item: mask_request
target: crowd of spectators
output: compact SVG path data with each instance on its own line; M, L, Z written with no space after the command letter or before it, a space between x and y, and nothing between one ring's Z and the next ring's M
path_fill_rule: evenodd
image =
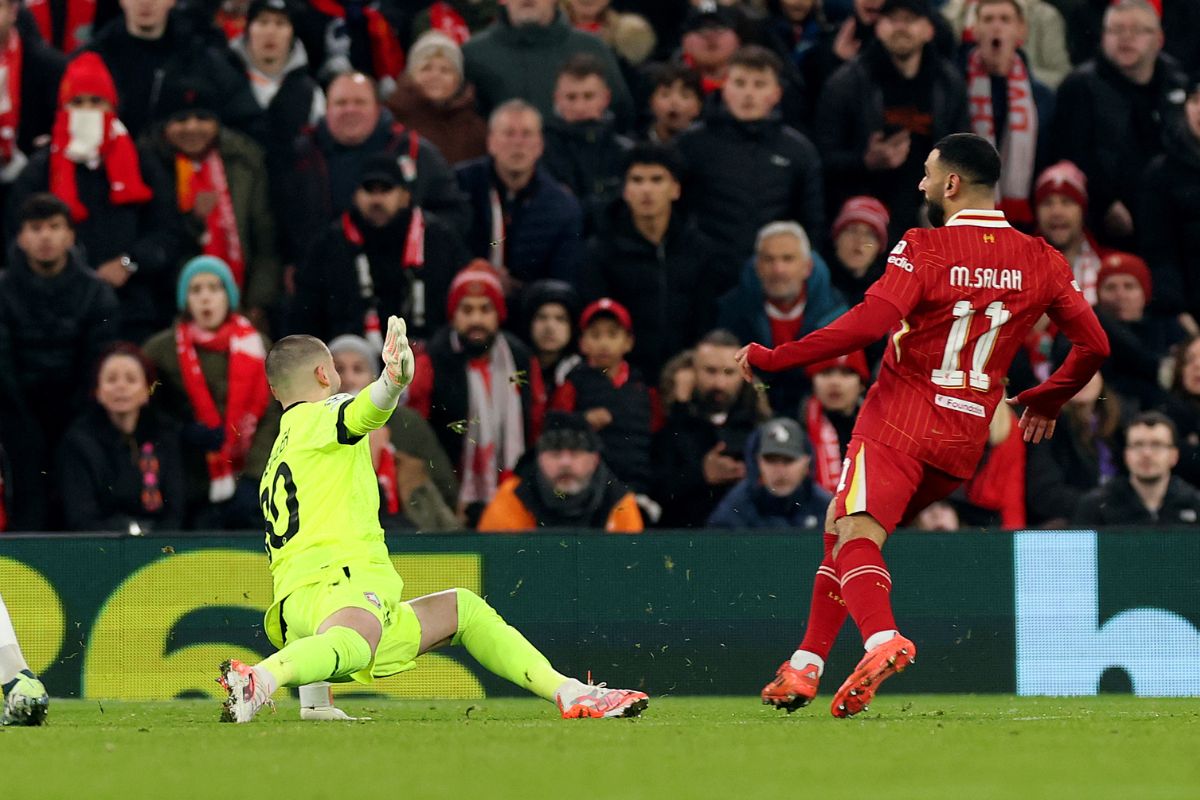
M1064 255L1112 341L1112 359L1066 407L1053 440L1026 446L1009 407L1000 405L978 474L915 521L926 529L1196 524L1200 500L1200 4L1187 0L319 0L0 0L0 531L242 529L260 525L258 482L282 414L265 381L264 356L275 338L303 332L328 341L346 392L374 379L387 316L404 316L417 350L417 377L388 426L369 437L385 525L392 529L514 531L560 526L632 533L651 527L821 527L856 417L887 343L803 370L745 383L733 355L750 340L775 346L822 327L862 299L900 233L928 222L917 189L925 156L941 135L970 130L994 141L1004 160L996 201L1016 227L1042 236ZM1048 377L1068 347L1045 320L1027 339L1010 374L1009 396Z

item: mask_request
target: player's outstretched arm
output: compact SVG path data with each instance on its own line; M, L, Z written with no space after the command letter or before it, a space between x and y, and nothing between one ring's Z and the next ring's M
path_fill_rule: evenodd
M751 367L773 373L833 358L864 348L885 336L902 318L901 310L879 295L868 293L863 301L829 324L797 341L789 342L772 349L753 342L737 352L737 359L747 380L752 380Z
M393 316L389 320L382 356L384 368L381 375L352 401L346 409L345 421L348 431L354 435L362 435L383 426L393 413L403 389L411 383L415 370L415 360L406 335L406 325L403 319Z

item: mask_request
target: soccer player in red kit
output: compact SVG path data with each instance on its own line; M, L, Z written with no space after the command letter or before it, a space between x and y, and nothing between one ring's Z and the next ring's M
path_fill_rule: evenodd
M824 558L817 572L805 640L762 692L763 702L791 711L812 701L829 651L848 611L863 636L866 654L836 694L830 711L839 718L865 711L880 683L915 661L915 643L899 634L890 604L891 578L880 551L889 534L933 502L944 497L973 474L987 441L989 420L1003 396L1006 371L1033 325L1046 313L1074 345L1066 360L1048 380L1008 401L1025 407L1020 423L1025 441L1035 443L1052 435L1058 410L1092 377L1109 352L1107 339L1063 257L1042 239L1025 235L1011 227L993 201L1002 163L990 142L973 134L953 134L939 141L925 162L925 175L920 184L934 229L910 229L891 251L884 275L867 291L863 302L821 330L772 350L753 343L737 353L745 377L752 380L751 367L770 372L796 368L858 350L891 333L879 376L859 415L827 520Z

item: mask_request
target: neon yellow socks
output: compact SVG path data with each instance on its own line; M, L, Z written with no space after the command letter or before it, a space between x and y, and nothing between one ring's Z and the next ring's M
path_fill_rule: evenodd
M473 592L457 588L458 629L452 640L453 645L462 644L473 657L485 668L542 698L553 702L556 690L568 679L554 670L548 661L519 631L508 625L489 604Z
M320 634L303 638L289 644L256 666L256 670L268 672L274 680L274 686L265 687L271 691L278 686L299 686L323 680L345 678L365 668L370 664L372 656L368 643L359 633L348 627L334 626Z

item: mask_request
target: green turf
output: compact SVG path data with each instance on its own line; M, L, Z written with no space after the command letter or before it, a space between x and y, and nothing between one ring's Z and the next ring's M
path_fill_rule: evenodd
M620 798L972 798L1122 798L1200 798L1200 699L1141 699L1125 696L1055 699L996 696L890 696L878 698L871 712L848 722L830 718L826 702L787 717L758 705L755 698L658 698L642 720L561 721L550 705L534 700L403 702L350 697L339 703L349 711L372 714L374 721L355 723L300 723L295 700L283 700L278 712L241 726L217 724L215 702L135 703L55 700L48 727L38 729L0 729L0 798L222 798L233 800L332 798L372 800L591 797Z

